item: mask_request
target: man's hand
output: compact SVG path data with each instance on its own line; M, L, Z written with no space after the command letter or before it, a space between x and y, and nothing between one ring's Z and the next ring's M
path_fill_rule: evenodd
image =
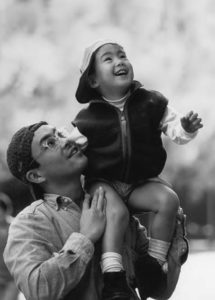
M94 243L101 237L104 231L106 223L105 208L106 210L106 201L103 188L101 186L100 188L96 190L90 204L90 195L86 195L83 203L81 219L80 220L80 233L81 233L87 237Z
M187 115L181 118L181 124L184 130L189 133L193 133L195 132L199 129L203 127L203 124L201 123L202 119L198 117L198 114L193 112L194 111L190 111Z

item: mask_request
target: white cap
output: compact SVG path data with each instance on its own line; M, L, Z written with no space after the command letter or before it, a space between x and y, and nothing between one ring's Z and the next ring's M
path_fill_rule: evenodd
M117 41L109 39L102 39L104 40L99 40L95 42L91 45L89 46L85 49L83 58L82 63L80 70L80 71L82 75L89 65L91 58L94 52L102 46L106 44L120 44Z

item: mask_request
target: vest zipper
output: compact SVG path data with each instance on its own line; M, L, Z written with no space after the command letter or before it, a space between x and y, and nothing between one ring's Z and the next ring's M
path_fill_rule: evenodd
M121 126L122 142L122 148L123 158L124 162L126 160L127 152L127 136L126 132L127 134L126 122L127 124L125 116L124 111L121 111L121 118L120 116Z
M125 111L123 110L124 111L120 111L120 119L121 129L122 147L122 153L123 161L122 176L121 175L122 181L126 181L128 174L129 168L130 162L129 164L130 156L130 149L129 144L130 140L129 137L129 133L127 129L127 121Z
M122 147L122 151L123 165L121 175L121 180L122 182L126 182L127 181L130 169L130 162L131 150L130 132L127 128L127 124L126 111L127 111L126 107L127 103L125 103L123 111L104 101L104 104L107 105L112 106L114 110L118 113L120 126L121 130ZM99 102L95 100L94 102ZM99 103L101 102L100 100Z

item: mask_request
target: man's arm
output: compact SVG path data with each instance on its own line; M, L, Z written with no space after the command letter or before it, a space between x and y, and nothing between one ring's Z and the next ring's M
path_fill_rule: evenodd
M89 198L84 201L82 216L80 222L80 232L74 232L69 236L62 249L56 249L55 234L58 235L53 220L44 214L20 214L12 224L9 233L8 241L5 250L4 257L7 266L15 280L17 287L20 289L27 299L42 300L51 300L60 299L69 293L79 282L85 273L86 268L94 253L94 247L93 243L97 241L103 232L105 224L104 205L101 194L94 197L90 205Z

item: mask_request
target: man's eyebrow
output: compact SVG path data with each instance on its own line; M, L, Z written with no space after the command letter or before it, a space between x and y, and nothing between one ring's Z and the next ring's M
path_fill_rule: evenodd
M53 136L56 132L56 128L54 128L56 127L52 128L51 132L50 132L46 134L41 138L39 143L40 145L41 146L45 140L51 136Z

